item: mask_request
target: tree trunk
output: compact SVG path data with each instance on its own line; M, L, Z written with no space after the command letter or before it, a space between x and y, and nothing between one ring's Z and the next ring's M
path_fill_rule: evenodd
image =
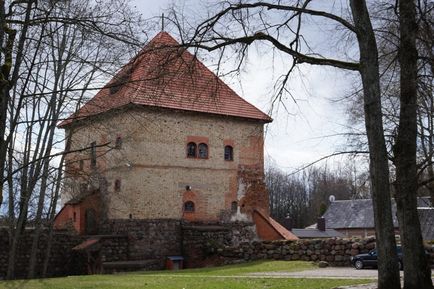
M355 26L357 30L357 36L359 45L360 57L360 71L363 85L364 97L365 123L368 141L370 156L370 173L375 222L376 236L376 243L378 254L378 289L395 289L400 288L400 282L392 216L389 180L389 168L382 121L381 98L378 56L378 51L375 37L366 4L365 0L351 0L350 3Z
M399 52L400 72L400 118L396 146L394 147L396 171L396 196L397 210L400 227L401 242L403 250L404 284L404 289L432 289L431 271L428 265L428 261L425 255L417 208L417 191L418 185L416 156L417 130L417 61L418 55L416 47L416 33L417 29L416 18L416 8L413 0L399 0L400 38Z

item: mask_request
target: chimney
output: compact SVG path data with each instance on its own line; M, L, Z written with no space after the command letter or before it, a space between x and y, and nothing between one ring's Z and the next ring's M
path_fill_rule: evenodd
M290 216L289 215L285 217L283 223L283 225L287 230L292 231L292 220Z
M320 231L325 231L326 229L326 222L324 217L321 217L317 219L317 229Z

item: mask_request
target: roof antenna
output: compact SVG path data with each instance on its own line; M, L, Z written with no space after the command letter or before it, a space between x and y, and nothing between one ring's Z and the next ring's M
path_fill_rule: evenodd
M164 31L165 30L164 17L164 13L162 13L161 19L161 23L162 27L161 25L161 31Z

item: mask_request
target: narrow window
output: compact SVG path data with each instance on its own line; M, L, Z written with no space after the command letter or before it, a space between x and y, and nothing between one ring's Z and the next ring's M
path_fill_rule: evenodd
M84 160L80 159L82 160L79 160L79 169L82 170L83 170L84 166Z
M237 201L233 201L231 204L231 211L232 213L236 213L238 209L238 205Z
M119 179L115 180L114 188L116 192L119 192L121 189L121 181L122 180Z
M91 145L91 166L92 168L96 167L96 157L97 159L96 151L96 142L92 142Z
M191 142L187 144L187 157L194 158L196 157L196 144L193 142Z
M233 147L228 145L226 147L225 145L224 152L224 159L227 161L233 161Z
M119 136L116 138L115 145L115 149L121 149L122 147L122 138L123 137Z
M195 210L195 206L193 202L192 201L188 201L184 203L184 211L187 212L194 212Z
M208 158L208 148L207 144L203 143L202 143L200 144L199 144L198 148L199 154L198 152L198 157L204 159Z
M76 212L73 212L73 222L76 222Z

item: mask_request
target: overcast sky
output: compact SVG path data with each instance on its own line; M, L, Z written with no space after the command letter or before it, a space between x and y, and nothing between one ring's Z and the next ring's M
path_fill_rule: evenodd
M281 168L289 172L307 163L312 162L324 156L343 149L345 145L345 138L341 136L336 136L346 131L348 125L345 112L346 108L343 102L336 102L336 100L350 93L354 76L336 69L304 65L299 73L292 78L288 86L296 102L291 99L284 100L286 111L282 105L278 112L274 111L272 115L274 121L268 126L266 135L265 152L266 158L276 164ZM270 100L273 95L273 87L277 76L283 73L290 63L290 59L273 59L269 52L266 56L260 49L250 49L249 54L249 61L240 78L224 78L225 82L231 86L239 95L265 112L269 112L271 106ZM134 6L147 18L160 15L174 1L164 0L155 1L147 0L132 0ZM181 5L189 14L201 13L204 1L196 0L176 1L176 5ZM307 31L313 37L322 37L320 29ZM167 32L175 32L168 27ZM152 38L155 33L148 35Z

